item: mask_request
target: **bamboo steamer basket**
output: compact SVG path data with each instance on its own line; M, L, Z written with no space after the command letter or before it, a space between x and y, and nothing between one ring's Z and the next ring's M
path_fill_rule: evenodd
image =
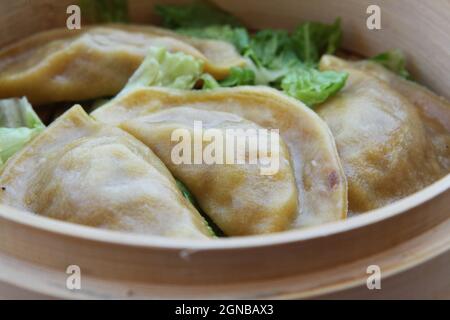
M347 220L299 231L292 231L266 236L242 237L203 242L110 232L62 222L0 206L0 298L332 298L450 298L450 174L429 187L389 206ZM215 3L241 18L250 28L275 27L292 29L301 20L333 21L337 16L343 17L344 47L366 57L391 48L401 48L408 54L409 68L416 79L448 98L450 66L449 56L450 32L450 0L423 1L417 0L377 1L371 0L317 1L222 0ZM0 46L49 28L66 26L66 7L75 1L21 0L12 1L0 0ZM138 23L158 22L152 12L155 0L131 0L131 19ZM366 28L367 8L372 3L381 7L382 30L371 31ZM78 265L81 269L81 290L69 290L66 286L68 265ZM366 285L369 265L378 265L381 270L381 290L369 290Z

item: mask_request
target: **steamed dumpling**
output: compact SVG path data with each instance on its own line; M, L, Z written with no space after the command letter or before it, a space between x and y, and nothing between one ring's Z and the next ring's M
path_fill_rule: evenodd
M337 70L349 72L349 76L346 86L342 91L317 108L317 112L327 123L333 132L348 181L349 211L353 213L360 213L383 206L423 188L444 175L446 171L440 163L438 155L428 134L426 126L415 107L405 98L390 88L387 83L363 71L347 66L334 64L332 57L324 56L320 64L322 70Z
M244 61L231 44L220 41L189 38L161 28L146 26L111 25L99 27L84 28L80 31L72 31L61 29L40 33L6 48L0 50L0 98L25 96L34 104L67 101L77 101L115 95L124 87L128 79L139 66L151 47L163 47L171 51L179 51L193 56L205 62L204 70L219 79L227 75L231 67L242 65Z
M297 201L298 195L288 149L277 134L278 151L269 147L270 155L259 160L273 160L270 166L262 166L260 161L249 164L250 152L248 146L236 147L237 143L234 132L246 142L248 136L243 130L254 130L253 138L257 141L257 130L262 128L255 124L231 113L204 110L200 108L181 107L164 110L126 121L121 124L122 128L148 145L167 166L177 179L183 181L196 198L200 206L221 229L226 234L232 236L258 234L282 231L291 228L298 211ZM213 144L197 138L199 127L194 128L194 121L201 121L202 130L212 129L224 147L215 149ZM187 130L189 141L178 140L172 141L172 133L181 129ZM174 162L175 157L189 149L191 156L184 163ZM196 138L203 143L201 153L194 149L193 143ZM228 154L224 152L220 159L211 157L228 148L234 152ZM211 155L210 159L206 158L196 165L194 157ZM188 147L172 155L172 150L176 150L186 142ZM270 144L270 137L268 133L265 137ZM256 145L252 151L257 151ZM212 164L213 160L219 164Z
M424 124L429 137L435 148L439 163L448 172L450 172L450 102L444 98L437 95L425 87L414 82L403 79L379 64L369 60L353 62L349 62L333 57L328 57L326 60L329 67L338 65L351 66L357 69L368 73L389 84L390 87L403 96L416 107L416 109Z
M65 221L106 229L172 237L198 238L202 239L210 236L210 231L203 219L193 206L183 197L170 173L149 148L122 130L103 125L91 119L80 107L76 106L69 110L22 150L7 162L0 175L0 184L2 188L0 195L0 203L31 212Z
M251 208L256 217L264 217L267 205L283 219L279 226L285 225L290 218L293 203L291 199L294 189L291 182L289 159L291 163L298 195L298 209L293 218L290 228L313 225L344 219L347 211L346 181L331 133L325 123L312 111L301 103L280 93L276 90L263 87L241 87L198 92L149 87L138 89L116 99L111 103L95 111L92 116L102 122L117 125L135 135L145 143L152 146L175 174L185 178L183 182L195 190L198 201L207 207L212 218L223 213L213 211L226 205L238 203ZM159 132L161 126L168 123L171 128L175 125L186 125L196 119L206 119L211 126L226 127L227 122L236 122L237 126L257 126L269 129L278 129L283 142L287 147L280 148L283 165L280 174L271 182L256 176L254 172L245 167L231 169L225 167L217 168L217 173L227 182L222 184L218 181L210 181L212 174L200 177L200 181L195 181L195 168L175 168L168 160L166 155L168 142L160 141L151 135ZM235 174L244 169L242 176L255 181L254 187ZM236 230L251 230L249 226L241 225L244 221L232 227ZM212 190L215 194L216 204L208 203ZM274 201L278 194L283 195L278 202ZM258 211L255 200L261 205ZM232 177L226 177L229 169ZM203 183L208 187L200 188ZM158 119L165 121L158 124ZM242 211L242 215L248 214Z

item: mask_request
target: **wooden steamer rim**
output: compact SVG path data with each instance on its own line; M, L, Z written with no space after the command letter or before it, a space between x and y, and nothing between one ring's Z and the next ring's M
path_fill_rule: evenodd
M450 174L423 190L388 206L351 219L304 230L296 230L265 236L240 237L207 241L170 239L108 231L59 221L33 214L25 213L0 205L0 281L50 296L69 298L183 298L225 298L229 297L250 298L290 298L309 297L340 291L364 284L367 278L366 267L374 263L382 268L384 278L403 272L450 250L450 213L447 206L450 201ZM67 266L81 260L80 266L85 272L83 276L84 291L68 291L65 286ZM339 258L335 256L326 257L310 254L326 251L335 252L350 248L356 243L359 249L354 248ZM240 268L242 257L250 255L253 268ZM390 229L403 230L399 237L391 238ZM49 244L57 244L60 250L47 249ZM298 253L298 259L289 259L293 252ZM93 250L86 250L86 245L94 246ZM107 253L116 251L117 255L111 256ZM161 265L155 265L156 260L162 260ZM265 268L255 270L256 265ZM324 242L329 246L324 249ZM119 264L117 257L122 257Z

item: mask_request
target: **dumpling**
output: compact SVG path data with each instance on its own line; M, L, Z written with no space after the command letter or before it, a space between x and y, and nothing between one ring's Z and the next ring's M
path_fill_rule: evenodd
M100 124L89 117L80 106L75 106L59 118L55 122L17 154L8 160L0 175L0 203L56 219L105 229L173 237L206 239L211 233L203 218L177 188L176 182L164 165L149 148L122 130Z
M348 181L349 213L360 213L383 206L417 191L443 176L447 171L440 163L438 154L430 140L426 126L415 107L407 99L390 88L387 83L367 73L342 63L329 56L324 56L320 64L322 70L337 70L349 72L349 76L346 86L343 90L316 109L319 115L326 121L334 135Z
M223 213L222 209L230 205L238 209L234 214L236 221L225 227L233 233L271 231L278 229L292 219L289 228L308 226L344 219L347 211L347 190L346 181L331 133L325 123L311 110L299 102L280 93L276 90L264 87L241 87L198 92L194 91L180 91L164 88L148 87L135 90L94 111L92 116L100 121L121 127L152 147L171 170L190 188L206 212L213 220ZM172 129L176 126L191 126L195 119L203 119L211 127L225 128L229 126L278 129L282 143L280 150L280 175L275 175L273 179L257 177L256 171L247 167L235 168L224 167L216 168L201 167L201 173L195 172L196 167L175 167L167 157L169 143L167 135L161 128L167 125ZM256 220L239 220L239 213L244 219L248 213L239 209L247 207L259 219L267 215L266 206L277 216L282 217L282 224L278 223L271 228L267 224L261 228L257 222L255 227L242 225ZM297 205L291 200L294 192L290 170L293 171L297 192ZM292 218L292 209L299 206ZM223 221L219 219L219 227L224 227ZM214 181L216 175L222 178Z
M237 115L225 112L209 111L193 107L182 107L164 110L124 122L121 127L150 147L167 166L176 178L183 181L198 201L200 206L221 229L225 234L230 236L260 234L281 231L291 228L298 212L297 199L297 189L288 149L276 132L276 138L262 132L267 140L268 153L257 159L259 126ZM186 141L171 140L173 132L184 128L190 137L183 137ZM204 136L200 130L207 134L211 134L211 139L221 140L215 149L214 141L210 144L203 140ZM198 136L201 140L201 154L195 150L194 141ZM190 151L190 156L184 163L174 158L181 154L186 157ZM188 146L176 154L171 151L187 142ZM255 156L253 164L249 163L250 154L253 150ZM248 147L250 138L254 138L255 145ZM239 137L246 145L237 146ZM270 147L271 138L273 143L280 143L276 146ZM267 160L267 166L262 165L263 160ZM233 152L226 153L226 149Z
M368 73L389 84L390 87L405 97L411 103L415 106L424 124L429 137L435 148L439 163L448 172L450 172L450 102L444 98L437 95L425 87L414 82L403 79L379 64L369 60L353 62L348 62L334 57L330 57L325 60L329 66L337 64L351 66L357 69Z
M219 79L225 77L232 66L239 66L246 63L231 44L220 41L189 38L164 29L148 26L116 25L98 27L84 28L80 31L72 31L61 29L41 33L0 50L0 98L27 96L31 103L38 104L66 101L78 101L115 95L123 88L129 78L138 67L151 47L164 47L171 51L179 51L193 56L205 62L204 70Z

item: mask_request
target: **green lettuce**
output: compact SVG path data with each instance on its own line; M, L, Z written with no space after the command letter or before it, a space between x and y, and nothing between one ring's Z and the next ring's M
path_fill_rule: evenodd
M296 28L292 35L292 39L297 56L303 63L313 65L317 63L323 54L334 54L340 46L342 38L342 31L340 19L339 18L332 24L325 24L317 22L307 22L302 24Z
M224 237L225 235L221 229L208 217L200 207L198 203L195 198L187 187L180 181L176 179L176 183L184 198L188 200L197 210L200 214L204 220L204 222L211 236L215 238L219 236Z
M234 67L230 69L230 74L224 79L220 81L215 80L210 74L204 74L199 78L202 80L202 84L201 89L214 89L220 87L231 87L249 85L255 85L255 74L250 68L244 68Z
M129 91L138 87L153 86L160 86L181 89L192 89L202 73L203 69L203 61L181 52L173 53L168 52L166 48L154 47L149 52L144 60L139 67L131 77L126 85L119 95Z
M12 156L30 141L45 128L44 124L41 121L26 98L18 99L10 99L0 100L0 165L7 161L6 160Z
M282 78L289 72L302 64L295 53L292 40L288 32L283 30L274 30L268 29L257 32L251 39L249 47L244 54L248 59L248 66L255 74L255 83L259 85L273 85Z
M241 26L241 23L234 17L228 13L206 2L200 2L198 1L191 4L183 5L155 5L155 12L161 16L164 26L171 29L186 28L201 28L216 25L227 25L237 27Z
M346 73L332 72L321 72L317 70L317 65L322 55L335 53L339 48L342 37L340 18L332 24L326 24L315 22L306 22L301 24L291 33L285 30L265 29L251 35L236 18L223 11L209 4L197 3L179 6L175 5L156 6L156 12L162 16L164 26L171 28L178 32L189 36L227 41L235 45L237 49L247 60L247 65L242 68L232 68L228 77L221 81L217 81L209 74L201 74L202 89L212 89L220 87L229 87L245 85L267 85L279 89L311 106L322 102L342 88L345 84L347 77Z
M338 92L345 84L348 77L347 73L343 72L327 71L321 72L315 69L310 68L308 69L298 69L290 73L282 80L281 87L285 93L296 98L309 106L313 106L321 103L327 100L331 96Z
M128 14L128 0L80 0L79 4L82 14L88 18L91 22L98 23L125 23L129 21Z
M247 67L241 70L248 70L248 74L252 74L252 82L238 81L219 81L215 86L234 86L248 84L268 85L276 88L312 107L323 102L338 91L345 85L348 75L342 72L320 72L316 66L322 54L335 52L339 46L341 37L340 21L338 19L334 24L330 25L309 22L301 25L291 35L287 31L267 29L257 32L251 39L248 47L244 53L248 60ZM245 79L242 74L238 77L236 73L231 72L230 79ZM206 81L204 87L208 88L215 87Z
M181 192L184 198L186 198L191 204L195 206L196 205L196 201L195 199L188 189L181 181L177 180L176 179L177 186L178 188Z
M330 72L321 72L317 70L317 64L323 54L334 54L341 44L342 32L339 18L332 25L315 22L306 22L299 25L292 33L284 30L265 29L250 35L237 18L222 10L206 2L197 2L187 5L157 5L154 10L161 16L164 26L188 36L226 41L234 45L247 61L247 66L238 68L231 68L229 76L219 82L208 74L202 74L203 66L200 60L182 53L170 53L162 48L151 49L146 58L119 95L138 87L147 86L160 86L181 89L193 89L199 82L202 89L212 89L220 87L232 87L246 85L267 85L279 89L311 106L322 102L343 87L347 78L346 73ZM110 2L105 0L91 6L111 13ZM117 11L125 12L123 4L116 4ZM115 13L109 16L116 17Z
M239 52L243 52L249 45L249 35L246 29L241 27L233 27L229 25L212 25L214 26L202 27L192 27L175 29L178 33L193 37L208 39L220 40L228 42L232 44L236 47Z
M255 76L254 72L250 69L248 68L244 68L234 67L230 69L230 73L224 80L220 81L220 86L225 87L230 87L246 85L254 85L255 83Z
M254 62L259 67L263 67L274 70L297 68L300 64L314 67L319 61L323 54L333 54L340 46L342 35L342 31L339 18L332 24L326 24L314 22L307 22L300 24L291 35L286 30L276 30L268 29L257 32L251 39L248 51L246 53Z
M235 17L206 2L196 2L189 5L156 5L155 12L161 16L165 27L173 29L182 34L194 37L226 41L234 45L240 53L247 48L249 44L249 35L247 31Z
M236 18L224 11L205 2L197 2L187 5L157 5L154 10L161 16L164 26L194 37L215 39L227 41L233 43L241 53L251 57L254 63L259 67L265 67L271 69L277 69L285 66L285 62L300 61L304 63L317 63L320 59L321 55L325 53L332 54L339 48L341 42L342 34L340 19L336 20L333 24L326 24L315 22L307 22L299 25L291 35L287 31L267 29L260 31L250 37L248 32Z
M370 60L378 63L402 77L406 79L411 79L410 75L406 68L406 59L404 54L401 50L396 49L389 51L377 55L369 59Z
M266 67L272 69L280 69L290 64L298 59L295 53L292 40L288 32L284 30L277 30L267 29L258 32L251 38L249 50L246 55L250 57L258 67Z
M292 85L298 70L303 70L308 69L315 70L317 64L322 54L327 53L334 53L339 47L342 33L339 18L334 24L328 25L320 23L307 22L298 26L292 34L284 30L276 30L268 29L257 32L251 39L249 47L244 54L250 60L248 64L255 74L255 83L261 85L268 85L279 88L283 81ZM300 82L296 84L297 91L303 83ZM290 75L288 80L284 80L287 75Z
M205 90L209 90L219 88L220 86L219 82L213 77L210 74L206 73L202 75L201 75L200 79L202 83L201 85L201 89Z
M106 100L102 99L98 100L93 104L91 112L98 109L106 107L124 95L139 88L155 86L172 88L176 89L191 90L201 78L203 74L203 61L189 55L179 52L174 53L168 52L166 48L160 47L152 47L139 67L129 79L126 85L115 97L110 100Z

